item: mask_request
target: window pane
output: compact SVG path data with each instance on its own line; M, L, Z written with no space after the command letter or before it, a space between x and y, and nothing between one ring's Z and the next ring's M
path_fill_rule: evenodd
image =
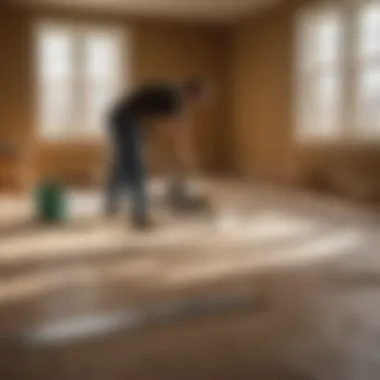
M316 84L317 90L316 92L317 96L316 102L317 106L317 113L319 116L319 122L321 127L322 135L328 137L337 136L340 132L339 128L340 124L341 108L340 106L341 92L339 87L340 83L339 76L335 73L327 73L322 76Z
M45 28L40 31L38 40L39 68L40 75L43 80L50 80L68 78L72 75L73 67L73 52L74 42L72 34L68 31L51 29L52 28Z
M341 44L341 21L338 13L328 13L320 16L317 20L315 28L315 43L313 51L315 52L315 57L316 61L327 63L336 63L339 59L339 55Z
M87 33L85 39L84 53L85 61L85 73L86 77L92 80L120 80L120 66L122 50L121 49L122 47L119 39L111 34L103 33Z
M380 3L372 3L370 4L366 4L361 6L359 14L359 54L362 56L370 56L377 53L378 55L380 52Z
M313 77L304 77L302 81L302 85L298 91L298 109L297 107L298 118L297 135L302 138L307 138L315 135L317 130L315 109L313 99L314 89L313 82Z
M109 110L110 104L113 99L113 88L107 84L102 84L102 83L98 85L88 86L88 92L86 97L85 110L85 120L84 124L88 129L101 132L104 128L107 121L105 119L107 111Z
M84 114L84 125L87 130L92 130L97 133L104 129L105 117L105 113L108 109L120 90L123 78L122 75L122 67L124 46L119 35L105 32L91 32L86 31L84 42Z
M341 118L342 114L341 101L342 92L341 89L341 79L337 72L331 71L322 72L317 75L311 75L303 80L302 89L299 94L299 124L298 133L301 138L330 138L338 136L341 132Z
M74 114L73 88L74 70L74 36L69 28L59 28L44 26L38 30L37 38L38 68L38 102L39 106L38 113L38 121L41 134L46 137L58 137L67 133L68 126L73 122Z
M65 82L60 83L54 82L41 88L43 95L40 102L40 124L42 132L45 136L52 137L60 136L66 134L70 125L74 123L73 105L72 98L72 88L69 83Z
M299 30L301 42L300 49L302 64L304 71L320 65L334 65L338 64L342 56L342 42L343 26L341 14L338 11L332 10L310 13L301 21L301 29Z
M342 109L343 97L342 84L343 78L341 65L343 56L342 52L343 22L343 18L340 10L329 8L316 9L314 8L302 17L298 31L298 58L297 111L297 117L298 121L297 134L301 139L308 138L324 139L338 137L342 132Z
M380 67L376 67L367 70L363 69L363 71L359 78L358 89L358 106L356 122L357 128L357 134L365 136L380 135Z

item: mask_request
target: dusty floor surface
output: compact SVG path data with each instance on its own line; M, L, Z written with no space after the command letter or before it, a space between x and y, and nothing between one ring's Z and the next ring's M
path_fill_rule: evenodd
M161 225L149 234L136 234L129 229L125 214L115 221L105 221L96 216L100 208L99 196L86 194L71 195L71 221L68 225L46 228L30 221L32 211L28 201L4 196L0 200L1 213L0 220L0 379L8 379L166 379L232 379L299 380L304 379L365 380L378 379L380 375L380 293L379 224L376 214L343 202L246 184L214 183L208 185L215 201L215 211L211 214L188 217L170 214L155 203L155 211Z

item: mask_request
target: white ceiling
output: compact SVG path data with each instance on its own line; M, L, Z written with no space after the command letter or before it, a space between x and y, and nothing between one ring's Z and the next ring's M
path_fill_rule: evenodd
M114 11L143 16L153 16L183 18L200 19L205 19L219 21L232 21L242 16L259 10L267 6L271 6L279 0L13 0L34 5L44 5L72 7L89 9L89 8L106 11Z

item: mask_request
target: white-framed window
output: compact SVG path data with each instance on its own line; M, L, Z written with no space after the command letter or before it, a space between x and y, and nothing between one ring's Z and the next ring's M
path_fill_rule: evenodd
M48 22L37 22L35 32L36 72L37 84L37 126L39 134L45 139L57 139L89 137L101 137L105 127L105 114L111 104L120 93L128 84L128 65L125 59L128 46L126 32L117 27L97 26L91 25Z
M342 42L344 31L344 26L341 12L335 7L322 6L305 11L299 15L297 30L296 78L297 82L296 92L297 96L297 137L301 139L333 139L341 133L342 119L343 115L342 104L343 90L342 86L343 78L342 73L343 61Z
M355 105L354 124L356 133L368 139L380 137L380 1L367 2L364 6L358 8L356 16L356 30L357 37L355 47L355 60L357 72L355 78L355 94L356 100Z
M359 0L355 2L330 5L318 5L305 9L298 15L296 33L296 136L298 140L305 141L367 140L380 137L380 0Z

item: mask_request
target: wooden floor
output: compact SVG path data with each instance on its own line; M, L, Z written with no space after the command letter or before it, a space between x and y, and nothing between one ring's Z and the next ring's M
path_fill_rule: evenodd
M66 225L48 228L33 223L33 210L29 200L3 196L0 200L0 316L1 350L0 377L6 379L82 379L86 376L96 379L253 379L377 379L380 372L380 292L379 229L377 215L356 206L332 199L322 199L306 194L287 193L282 190L251 184L213 182L206 185L215 202L213 212L196 216L171 215L160 203L158 189L152 189L153 208L160 223L155 230L147 234L133 232L128 225L126 212L113 222L100 219L101 200L97 194L71 194L70 199L71 221Z

